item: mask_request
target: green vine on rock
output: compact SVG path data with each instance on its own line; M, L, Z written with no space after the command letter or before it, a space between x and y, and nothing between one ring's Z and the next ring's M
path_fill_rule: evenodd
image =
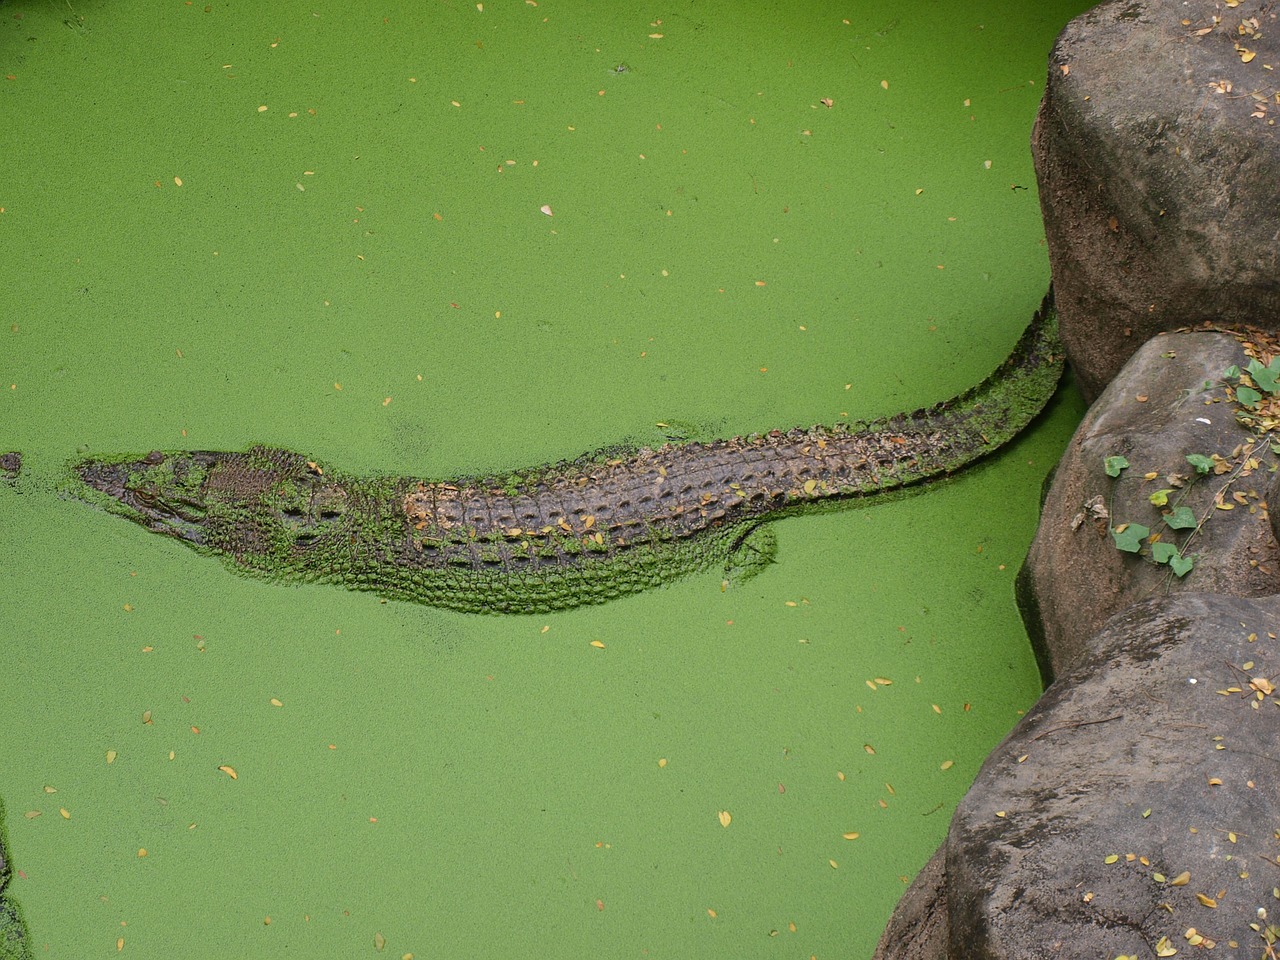
M1159 565L1166 565L1178 579L1190 574L1201 554L1189 552L1192 545L1214 513L1249 505L1249 496L1259 499L1256 491L1231 493L1231 486L1263 466L1256 455L1259 442L1266 441L1272 454L1280 454L1280 443L1268 436L1280 431L1280 351L1267 334L1256 331L1229 331L1239 339L1250 359L1243 370L1235 364L1228 368L1217 382L1205 380L1202 390L1223 389L1226 399L1236 404L1235 419L1255 436L1235 448L1228 456L1193 453L1185 455L1185 460L1195 471L1187 475L1171 474L1163 478L1168 485L1154 491L1147 498L1159 515L1153 526L1137 522L1122 522L1108 527L1115 547L1122 552L1144 556ZM1200 517L1184 502L1198 481L1211 475L1226 477ZM1103 458L1104 473L1114 481L1132 466L1125 456L1115 455ZM1110 522L1115 490L1114 482L1107 511ZM1142 479L1153 482L1160 475L1149 471ZM1206 404L1219 402L1221 398L1205 400ZM1273 462L1269 469L1274 473L1277 468Z

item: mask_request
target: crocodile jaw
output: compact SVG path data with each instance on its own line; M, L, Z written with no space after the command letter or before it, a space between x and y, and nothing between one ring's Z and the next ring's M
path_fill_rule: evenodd
M173 480L175 463L182 460L188 468L191 464L191 455L173 455L153 453L142 459L127 461L111 461L87 460L77 464L76 471L87 486L109 496L117 504L112 510L133 519L153 532L170 535L197 545L204 542L204 532L201 522L204 516L204 502L189 490L178 489Z

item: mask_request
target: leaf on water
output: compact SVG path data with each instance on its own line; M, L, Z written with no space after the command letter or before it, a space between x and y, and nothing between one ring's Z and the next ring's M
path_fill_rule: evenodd
M228 765L220 765L217 769L227 775L234 780L238 780L238 775L235 769Z
M726 828L732 823L732 817L729 811L725 810L718 811L718 818L721 825Z
M381 952L386 948L386 937L380 932L376 932L374 936L375 951Z
M847 832L842 835L843 839L848 840L857 840L860 836L860 832Z

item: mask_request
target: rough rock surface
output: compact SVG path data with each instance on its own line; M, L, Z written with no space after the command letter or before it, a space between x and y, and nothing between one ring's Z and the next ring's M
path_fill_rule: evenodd
M1140 345L1157 332L1200 322L1274 324L1280 312L1280 246L1276 237L1276 212L1280 207L1280 110L1280 16L1271 0L1242 0L1235 6L1212 0L1112 0L1073 20L1061 34L1051 55L1048 81L1032 141L1063 340L1085 398L1092 402Z
M1111 621L1084 662L1053 685L985 764L954 817L946 848L946 901L950 909L951 957L998 958L1157 956L1163 939L1185 955L1195 944L1191 929L1218 944L1220 954L1258 957L1264 954L1257 910L1265 907L1280 923L1280 903L1272 893L1279 880L1280 767L1274 756L1280 737L1280 702L1267 677L1280 677L1280 598L1249 600L1197 593L1141 603Z
M948 960L949 922L945 892L946 866L945 861L946 849L945 842L921 870L900 900L887 927L882 934L873 960L892 957L896 960Z
M1226 399L1221 379L1228 367L1248 363L1239 340L1227 333L1193 332L1155 337L1138 351L1090 409L1060 461L1043 506L1041 522L1018 580L1018 599L1046 679L1050 679L1086 654L1091 638L1110 617L1134 603L1166 593L1193 591L1256 597L1280 592L1280 552L1265 509L1272 469L1280 459L1235 418L1236 405ZM1151 559L1151 546L1143 544L1141 555L1118 550L1109 530L1123 523L1142 524L1194 560L1192 570L1181 577ZM1161 516L1179 505L1188 507L1203 522L1198 531L1168 529ZM1185 459L1189 453L1218 458L1208 474L1201 474ZM1131 464L1116 479L1107 475L1104 460L1121 455ZM1160 490L1167 491L1168 505L1157 509L1148 499Z

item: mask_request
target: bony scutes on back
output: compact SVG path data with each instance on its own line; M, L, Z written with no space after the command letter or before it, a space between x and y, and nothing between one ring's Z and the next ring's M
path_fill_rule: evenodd
M1056 389L1063 363L1052 306L1048 298L1008 358L988 378L958 396L928 408L858 425L774 431L764 435L599 455L496 477L467 477L444 480L346 474L336 467L281 448L258 446L243 452L182 451L84 460L75 469L91 498L109 510L227 561L234 569L274 579L333 583L382 595L466 611L531 613L600 602L662 583L717 562L752 567L753 532L768 519L821 502L859 501L954 472L1005 444L1037 415Z

